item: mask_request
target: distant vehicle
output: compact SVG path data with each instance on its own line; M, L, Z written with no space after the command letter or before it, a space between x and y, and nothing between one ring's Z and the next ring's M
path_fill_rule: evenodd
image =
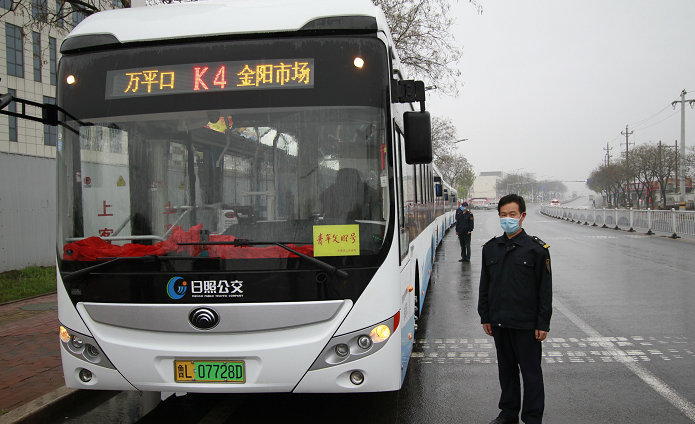
M473 198L468 201L469 205L471 209L483 209L487 210L491 208L491 204L488 198L484 198L480 197L482 198Z
M556 199L552 199L549 205L550 206L559 206L561 205L559 201Z

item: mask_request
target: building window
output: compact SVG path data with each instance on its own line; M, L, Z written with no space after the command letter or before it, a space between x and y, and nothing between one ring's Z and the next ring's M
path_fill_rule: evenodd
M33 63L34 81L41 82L41 47L40 34L36 32L32 32L33 48Z
M23 65L23 42L21 28L8 23L5 24L6 30L6 44L7 66L7 71L8 75L24 78Z
M56 25L61 28L63 28L64 24L64 8L65 2L62 0L57 0L56 3Z
M57 126L44 125L44 144L50 146L57 146ZM51 104L56 104L56 99L51 97L43 96L43 103L46 104L46 103Z
M57 84L57 58L56 39L52 37L49 37L49 44L50 66L50 84L54 86L58 85Z
M77 26L86 17L84 13L79 11L75 9L73 9L72 18L73 16L73 26Z
M34 20L42 22L47 22L47 0L32 0L32 16Z
M12 0L0 0L0 8L11 10L13 5Z
M9 136L9 141L18 142L17 123L17 117L8 116ZM16 102L12 101L7 107L8 112L16 112L17 110L16 106ZM8 92L10 94L14 97L16 96L16 90L12 89L9 89Z
M121 0L112 0L112 5L113 9L118 9L123 8L123 5Z

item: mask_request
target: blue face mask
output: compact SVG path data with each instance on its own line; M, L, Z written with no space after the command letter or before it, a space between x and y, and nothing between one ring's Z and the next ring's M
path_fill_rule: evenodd
M461 210L464 211L466 210L466 207L462 206L460 206Z
M500 219L500 224L505 233L509 235L515 234L520 229L519 222L519 218L510 218L506 217Z

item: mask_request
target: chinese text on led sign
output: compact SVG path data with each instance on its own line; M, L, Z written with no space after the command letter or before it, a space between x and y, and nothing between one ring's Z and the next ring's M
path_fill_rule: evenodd
M202 64L185 64L148 67L144 68L107 71L106 99L173 94L184 94L223 91L292 88L314 88L314 59L284 59L280 60L219 62Z

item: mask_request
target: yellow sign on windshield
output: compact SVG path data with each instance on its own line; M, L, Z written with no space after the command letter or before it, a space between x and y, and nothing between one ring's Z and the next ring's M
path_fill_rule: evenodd
M315 257L324 256L341 256L360 255L359 244L359 225L355 224L353 225L325 225L313 227L313 244Z

